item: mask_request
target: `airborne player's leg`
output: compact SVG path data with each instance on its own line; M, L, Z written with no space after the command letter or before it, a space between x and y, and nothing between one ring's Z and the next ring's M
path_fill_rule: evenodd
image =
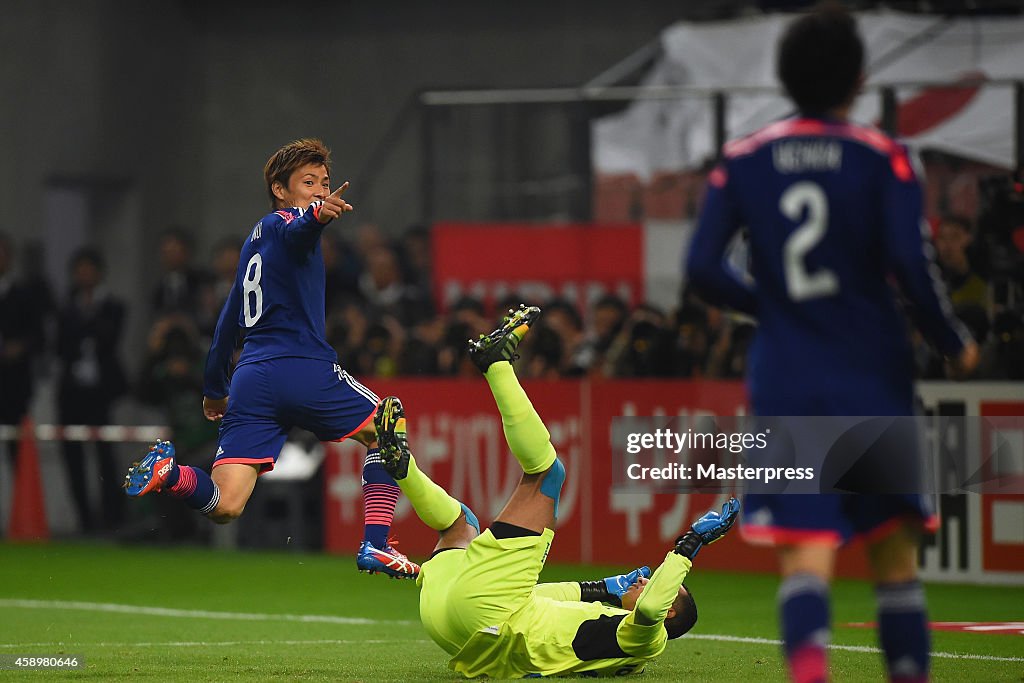
M560 493L565 477L565 470L550 441L550 435L519 382L511 363L517 357L516 348L542 313L539 308L522 306L512 312L494 332L470 343L469 354L488 382L502 419L503 430L510 449L524 470L522 480L492 527L492 532L500 538L527 535L540 535L546 529L554 529Z

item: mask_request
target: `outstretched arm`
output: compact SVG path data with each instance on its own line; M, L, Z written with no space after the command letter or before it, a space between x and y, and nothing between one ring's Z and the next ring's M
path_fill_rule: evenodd
M538 584L533 591L536 596L562 601L604 602L621 608L621 596L641 578L648 578L651 573L649 567L644 566L625 574L617 575L594 581L566 582Z
M730 529L738 515L740 506L736 499L731 498L723 507L721 513L710 511L697 520L686 533L679 537L674 548L666 556L664 561L644 587L632 611L620 623L616 632L617 642L623 651L637 657L656 657L664 648L668 635L664 623L676 603L682 583L692 566L692 562L702 546L717 541Z

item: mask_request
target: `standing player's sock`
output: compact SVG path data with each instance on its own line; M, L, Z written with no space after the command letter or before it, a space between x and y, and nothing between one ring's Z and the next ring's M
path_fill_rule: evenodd
M916 580L908 582L880 584L875 587L878 609L879 639L885 656L889 680L895 683L922 683L928 680L930 641L926 613L925 593L920 582Z
M550 441L550 435L519 382L512 365L506 361L500 361L492 364L484 375L490 387L501 416L505 436L511 450L527 474L535 474L549 469L555 462L556 452Z
M205 515L211 513L216 507L220 500L220 494L219 489L210 476L204 470L186 465L175 465L171 472L169 472L163 489L172 496L182 498L187 505Z
M388 546L388 536L392 523L400 489L384 468L377 447L367 451L362 472L362 485L364 504L364 541L369 541L375 548L382 549Z
M829 621L829 587L823 579L813 574L799 573L785 578L779 588L778 599L785 657L794 683L819 683L827 680L827 665L826 648L830 638Z
M408 473L405 478L398 480L398 485L406 496L416 513L425 524L435 530L442 531L448 528L457 520L463 509L459 501L452 497L440 486L434 482L418 468L414 458L410 453Z

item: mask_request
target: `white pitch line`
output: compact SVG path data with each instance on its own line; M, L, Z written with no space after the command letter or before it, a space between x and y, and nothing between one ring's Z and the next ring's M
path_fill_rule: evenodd
M400 624L411 624L411 621L389 621L326 615L307 615L222 612L91 602L0 599L0 607L94 611L157 616L255 621L273 621L277 620L312 623L324 623L349 625ZM410 641L374 640L347 640L343 641L231 641L163 643L80 643L75 645L88 646L129 647L134 646L143 647L163 645L183 646L265 644L343 644L405 642ZM703 640L763 645L782 646L782 641L775 639L712 634L688 634L685 638L692 640ZM931 657L950 659L1009 662L1024 662L1024 657L1007 657L962 653L932 652ZM830 649L853 652L879 654L881 650L874 647L831 644ZM69 646L65 643L46 643L10 644L0 643L0 648Z
M354 625L397 624L411 624L411 621L385 620L324 615L269 614L176 609L161 607L89 602L11 599L0 599L0 607L35 609L74 610L143 615L152 616L254 621L284 621Z
M765 645L782 646L782 640L757 637L747 637L711 634L687 634L683 638L691 639ZM937 658L1007 662L1024 662L1024 657L1011 657L958 653L941 652L933 651L930 656ZM878 654L882 652L878 647L830 644L829 649L853 652Z
M321 639L319 640L255 640L233 641L214 641L210 642L200 641L142 642L49 642L10 644L0 643L0 648L34 648L49 647L72 648L107 647L116 648L151 647L195 647L218 646L267 645L349 645L372 644L421 643L433 642L427 639L397 640L363 639Z

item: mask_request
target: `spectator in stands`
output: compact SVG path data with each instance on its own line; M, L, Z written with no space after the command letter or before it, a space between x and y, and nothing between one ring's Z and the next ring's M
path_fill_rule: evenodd
M209 278L202 271L192 266L193 241L191 235L181 228L171 227L163 232L160 240L159 257L162 271L158 282L153 292L153 311L157 316L167 313L180 312L198 318L203 288Z
M202 395L206 341L201 338L200 330L190 317L180 313L172 313L158 319L151 330L147 342L147 350L136 392L141 400L160 409L163 413L176 447L176 459L178 463L200 467L209 471L217 446L218 427L196 409L197 397ZM153 538L173 542L195 537L201 531L196 515L170 498L159 495L155 500L159 518L146 525L147 529L158 525L159 531Z
M176 447L176 458L179 463L207 465L211 463L215 449L218 430L216 424L206 420L202 413L196 410L196 398L202 394L206 343L201 337L199 329L191 318L181 313L172 313L159 318L151 330L147 342L147 352L137 387L137 394L142 400L163 410Z
M605 365L605 376L622 377L665 377L671 368L671 334L668 328L666 315L654 305L642 304L633 311L608 353Z
M358 294L358 279L363 267L350 245L333 232L324 232L321 238L321 246L325 267L325 308L328 318L346 302Z
M695 378L704 376L710 350L706 312L704 307L690 304L679 309L676 315L675 337L672 351L671 368L670 374L676 377Z
M28 411L33 387L33 355L42 345L42 326L39 311L33 308L33 301L23 283L16 281L14 271L14 246L10 237L0 232L0 425L18 425ZM8 453L12 454L11 463L16 449L16 439L6 443Z
M43 243L37 239L30 239L25 242L21 254L19 283L32 315L37 318L32 322L39 335L35 343L36 353L34 354L37 366L45 354L52 353L57 311L56 300L52 286L45 272Z
M438 355L438 366L442 375L473 376L477 369L469 361L464 351L467 340L478 336L488 331L489 322L485 316L484 306L479 300L471 297L462 297L451 306L446 322L444 337Z
M404 281L410 286L429 296L432 289L432 248L429 229L425 226L416 224L406 229L401 238L400 257Z
M446 320L439 315L413 326L401 353L399 368L402 375L441 375L440 361L439 357L446 332Z
M940 220L934 239L937 260L948 289L950 299L954 306L967 305L988 306L988 296L987 283L973 270L969 255L969 249L974 240L970 222L965 218L954 215L947 215Z
M742 379L745 374L747 354L756 329L752 324L721 314L717 334L710 347L704 373L707 378L722 379ZM716 313L721 313L719 309L711 308Z
M998 313L992 323L992 333L987 342L983 345L979 370L976 376L980 379L999 380L1024 380L1024 314L1019 310L1008 309Z
M629 310L625 301L613 294L606 294L595 302L592 307L586 337L580 352L584 365L589 368L591 373L599 373L604 363L605 357L617 336L625 323Z
M207 340L211 339L222 307L234 283L239 261L240 246L235 238L226 238L217 242L213 249L210 274L201 288L201 306L198 315L198 330Z
M406 284L403 280L396 250L389 246L381 246L370 249L366 257L366 269L359 280L359 290L373 315L381 316L388 315L395 317L403 326L409 327L432 316L433 308L428 294Z
M104 287L104 261L97 250L86 246L75 252L70 260L71 292L58 317L57 352L62 365L58 391L58 415L62 424L97 426L110 423L112 405L126 388L126 377L118 355L126 307ZM64 441L63 453L70 486L83 530L92 531L102 526L109 529L119 521L124 497L120 489L122 477L120 463L115 461L109 442L95 441L99 464L101 514L97 518L89 498L90 485L87 479L83 443L75 441Z
M560 356L557 361L557 370L560 377L578 377L586 374L591 358L586 352L582 319L575 305L564 299L554 299L545 304L545 313L541 325L549 329L556 334L559 340ZM537 336L543 338L543 334Z

